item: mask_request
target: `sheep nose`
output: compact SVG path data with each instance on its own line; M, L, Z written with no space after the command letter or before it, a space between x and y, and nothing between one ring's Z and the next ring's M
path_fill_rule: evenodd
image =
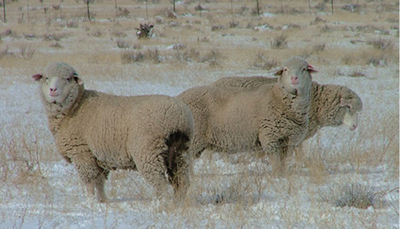
M355 130L357 127L357 125L355 124L351 126L351 130Z
M291 79L291 83L294 84L298 84L299 82L298 81L298 77L296 76L292 76Z
M54 88L49 88L50 92L49 91L50 96L57 96L57 91L56 93L57 89L56 87L52 87Z

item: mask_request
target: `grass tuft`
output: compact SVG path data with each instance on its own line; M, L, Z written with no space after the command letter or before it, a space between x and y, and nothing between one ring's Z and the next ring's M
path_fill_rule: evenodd
M366 209L369 207L373 206L373 205L375 198L375 194L371 191L369 187L360 185L358 184L349 184L341 188L340 192L340 196L336 198L335 203L336 207L353 207L362 209Z
M363 185L351 183L345 184L338 184L333 187L331 186L327 191L319 193L322 201L329 202L333 204L337 207L352 207L362 209L366 209L373 206L377 203L378 199L376 194L372 191L370 187Z
M367 42L368 45L372 45L375 49L382 50L382 51L391 50L394 48L394 44L391 40L387 40L380 38L379 39L371 40Z
M117 42L117 47L123 49L127 49L131 47L131 46L127 41L119 39L117 39L116 44Z
M279 62L274 59L270 58L266 56L265 52L261 52L257 54L256 55L254 62L253 67L265 70L269 70L278 66L279 64Z
M160 63L161 61L161 57L159 53L158 49L152 50L148 49L147 52L139 51L128 51L121 54L121 62L125 64L128 64L140 62L151 61L154 63Z
M275 36L275 37L270 43L271 47L274 49L283 49L287 47L287 35L286 35L282 33L282 34Z
M64 38L67 38L68 36L67 34L63 33L53 33L51 34L45 34L43 35L43 39L47 41L59 41Z
M24 59L30 59L32 58L34 54L36 49L29 46L25 44L21 45L20 44L19 51L19 56Z

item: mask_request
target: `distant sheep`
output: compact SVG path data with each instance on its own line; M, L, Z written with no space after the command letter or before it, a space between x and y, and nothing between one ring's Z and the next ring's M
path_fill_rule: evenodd
M304 140L313 137L320 128L327 126L339 126L343 124L349 127L350 130L355 130L358 125L358 114L362 109L362 102L360 97L352 90L345 86L329 84L323 85L319 84L316 82L312 82L311 99L311 105L309 115L309 124L307 133ZM259 76L252 77L228 77L222 78L216 81L211 85L219 88L231 91L254 90L263 85L276 83L279 79Z
M311 73L317 71L301 57L292 57L283 63L283 67L275 74L279 76L278 82L274 85L268 84L261 85L258 89L237 92L226 90L213 86L206 86L191 88L177 96L191 108L195 123L195 131L190 153L198 157L204 149L211 149L228 152L239 152L249 150L261 150L266 153L278 155L281 160L285 158L289 147L295 146L302 141L307 131L309 117L311 82Z
M108 201L104 192L104 183L110 171L117 169L127 169L138 170L154 187L158 197L167 194L168 182L172 185L176 193L185 194L189 184L187 155L183 155L187 152L193 133L193 120L190 110L182 101L168 96L160 95L134 96L127 97L111 95L91 90L85 90L82 80L74 69L66 63L50 63L45 69L43 74L36 74L31 77L40 83L40 95L47 115L49 127L54 137L59 153L69 162L74 164L82 181L85 183L88 194L93 197L97 189L97 199L101 202Z

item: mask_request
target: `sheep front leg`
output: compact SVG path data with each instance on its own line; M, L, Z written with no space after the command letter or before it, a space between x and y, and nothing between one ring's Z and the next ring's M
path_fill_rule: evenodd
M207 144L206 145L206 141L200 136L205 136L205 134L201 135L202 134L195 133L189 149L190 155L192 160L198 159L201 155L202 153L205 149Z
M260 134L259 136L259 140L261 144L263 150L268 156L271 162L272 170L273 168L273 173L279 176L283 175L285 171L285 160L287 156L288 148L282 139L274 138L273 136L266 134Z
M104 188L105 182L109 173L109 171L105 170L103 170L100 175L95 182L95 187L97 191L97 197L98 201L102 203L107 202L108 199L107 198L105 194Z
M108 176L108 171L106 171L97 165L96 159L89 151L84 153L80 153L76 155L72 158L79 175L81 179L84 183L86 187L87 195L91 198L95 198L95 188L97 191L97 200L100 202L106 202L107 198L104 191L104 185L107 174Z

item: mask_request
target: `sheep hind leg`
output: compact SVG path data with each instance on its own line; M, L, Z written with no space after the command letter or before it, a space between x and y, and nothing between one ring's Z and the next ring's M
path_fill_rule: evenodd
M193 169L188 167L191 165L191 159L186 157L192 156L188 152L189 147L187 146L190 142L189 138L185 134L181 133L176 133L170 136L170 138L167 142L168 147L166 164L169 183L173 186L175 196L178 200L184 198L186 194L189 184L189 172Z
M104 191L104 185L107 174L108 176L108 171L106 171L97 165L96 159L89 153L85 154L80 154L76 155L73 159L75 166L81 179L84 183L86 187L87 194L89 198L95 198L96 194L95 191L97 191L97 200L100 202L106 202L107 200Z
M185 198L189 184L189 164L181 153L180 152L177 156L176 160L173 167L172 168L168 167L168 180L173 187L174 189L175 198L179 200Z
M139 166L138 165L138 170L141 174L146 180L148 182L152 185L156 193L156 198L161 199L168 194L167 170L167 169L164 162L164 158L161 154L154 157L152 157L145 161Z

